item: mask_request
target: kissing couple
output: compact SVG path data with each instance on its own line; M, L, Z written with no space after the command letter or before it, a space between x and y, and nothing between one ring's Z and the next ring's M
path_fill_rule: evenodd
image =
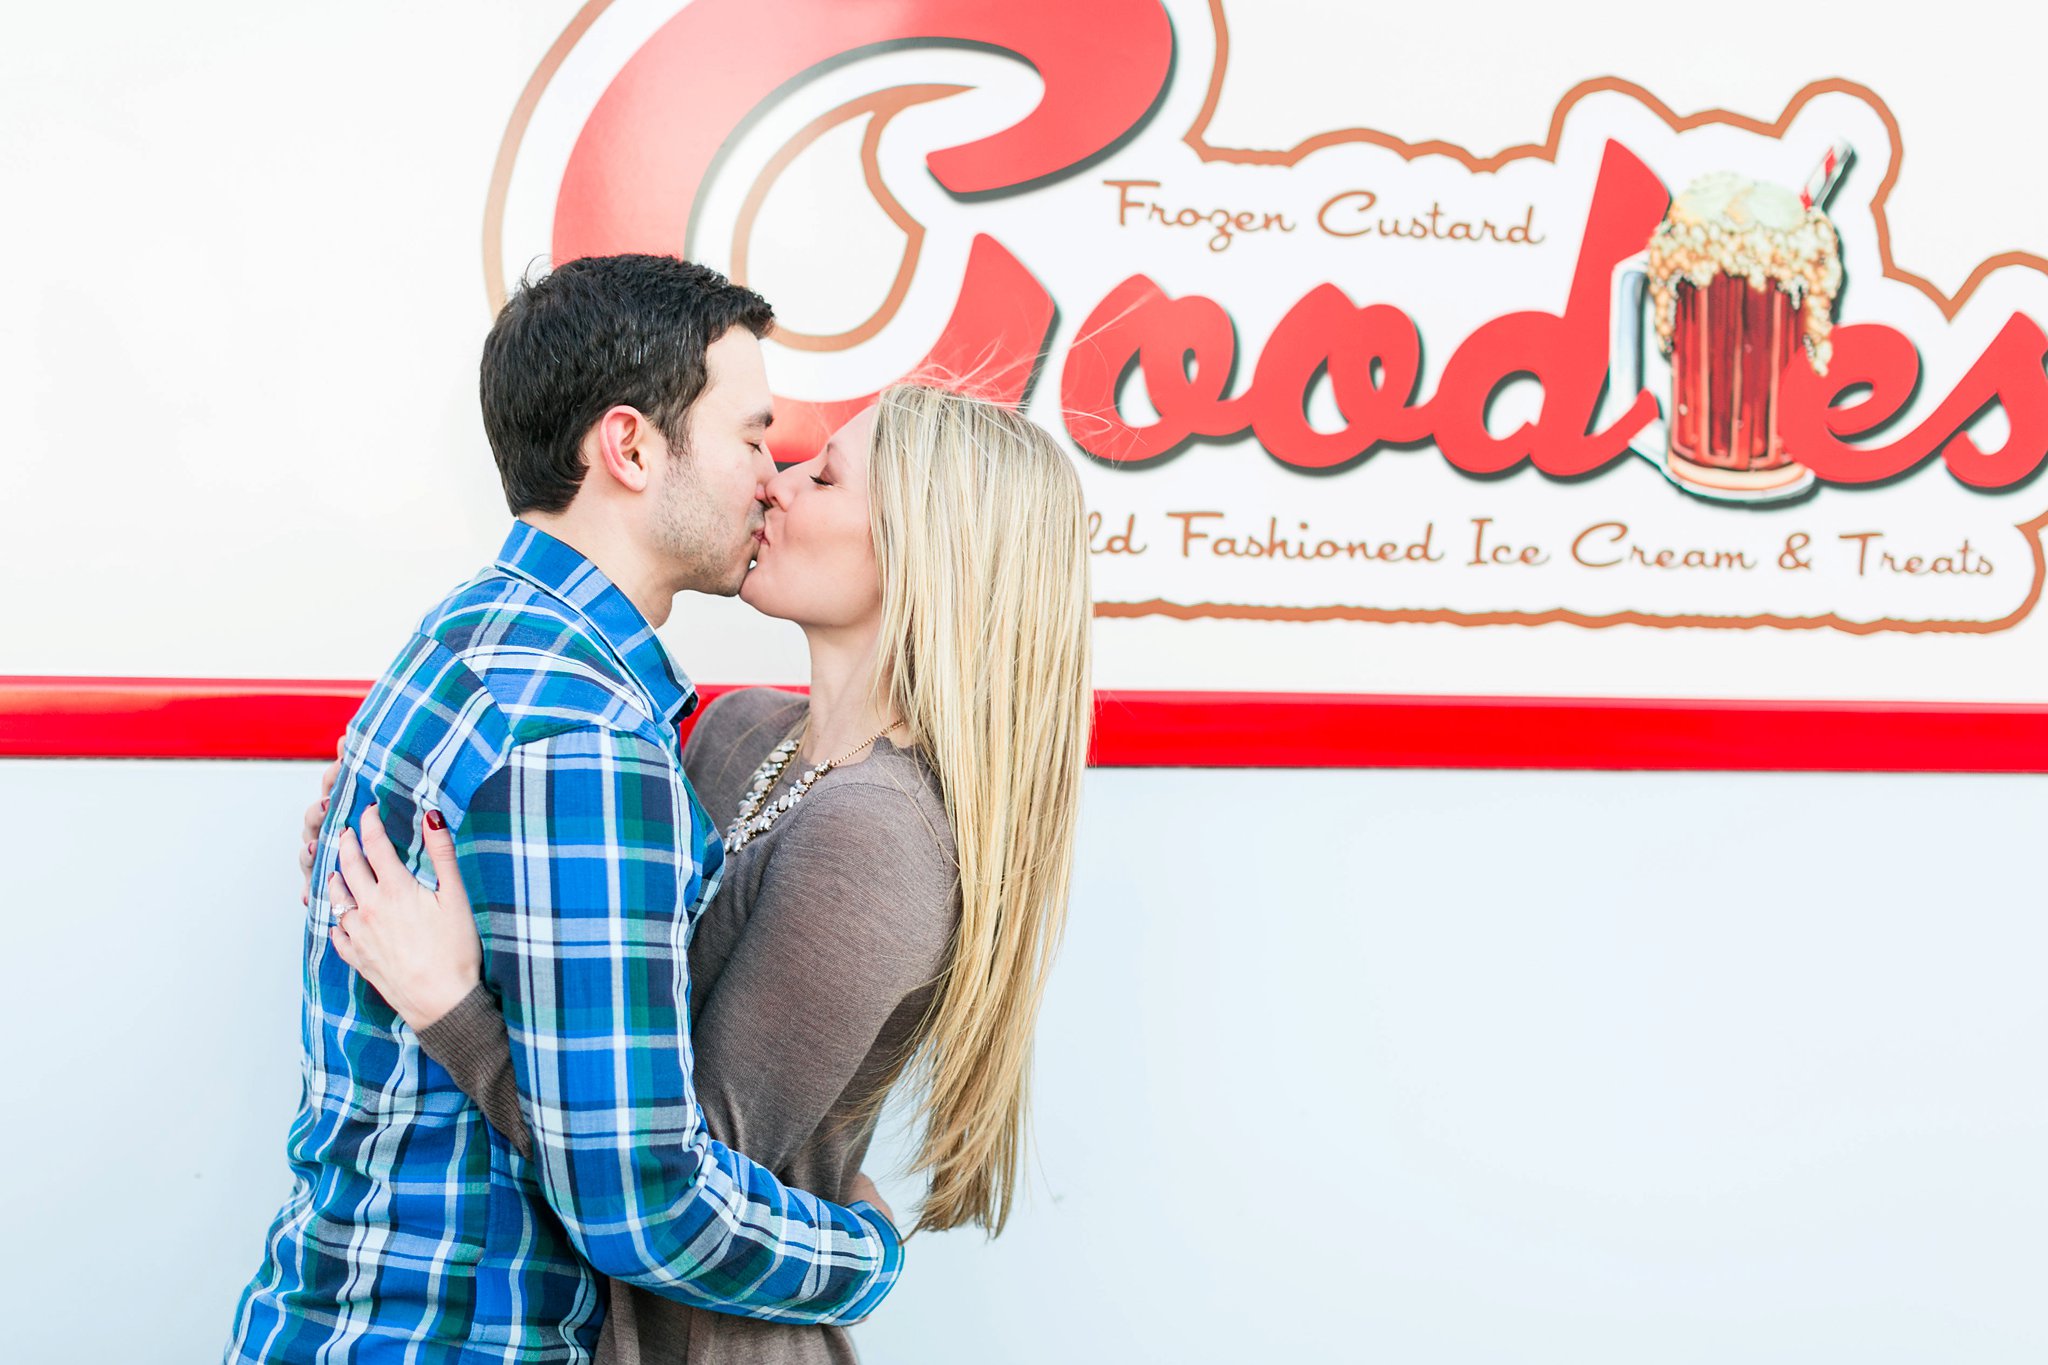
M483 421L514 522L496 561L428 610L352 719L307 818L302 1097L287 1142L293 1184L237 1306L227 1362L760 1363L853 1361L845 1326L871 1314L902 1273L900 1224L861 1169L885 1096L903 1090L921 1128L913 1167L928 1185L911 1230L1004 1226L1016 1185L1036 1013L1064 917L1091 714L1086 521L1076 470L1053 438L1014 409L931 385L897 384L839 429L811 460L777 471L765 448L774 407L760 343L774 325L767 301L709 269L666 256L573 259L515 292L488 333L480 368ZM808 695L761 687L720 696L679 740L698 696L656 635L682 591L730 595L802 629L811 657Z

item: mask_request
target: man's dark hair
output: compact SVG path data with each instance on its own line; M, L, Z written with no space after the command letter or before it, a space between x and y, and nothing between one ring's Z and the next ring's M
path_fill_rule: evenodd
M736 325L764 337L773 324L772 308L761 296L704 266L664 255L621 255L570 260L538 279L524 281L500 313L483 346L480 391L484 422L511 512L560 512L573 501L586 471L580 448L584 436L605 410L628 404L647 416L678 451L686 445L686 414L707 383L706 349Z

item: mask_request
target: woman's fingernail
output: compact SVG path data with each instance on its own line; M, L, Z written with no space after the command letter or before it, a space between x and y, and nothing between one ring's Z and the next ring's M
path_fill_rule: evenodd
M314 842L309 842L307 845L307 850L310 854L316 852L317 848L317 844Z
M437 831L445 829L446 825L445 819L438 810L430 808L426 813L425 819L429 828Z
M331 798L323 798L320 805L324 813L330 806Z

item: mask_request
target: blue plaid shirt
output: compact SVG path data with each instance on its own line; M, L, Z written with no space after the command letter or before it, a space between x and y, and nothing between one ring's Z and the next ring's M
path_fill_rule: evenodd
M696 700L637 608L582 555L537 529L516 524L496 563L431 611L350 723L338 793L319 843L305 946L303 1098L287 1142L293 1189L268 1233L264 1262L240 1300L227 1361L581 1362L589 1357L603 1313L599 1276L614 1277L691 1304L777 1321L845 1323L866 1316L894 1284L903 1254L893 1228L867 1203L843 1208L782 1186L770 1172L708 1137L694 1093L686 998L686 941L723 868L718 834L683 777L675 722ZM500 1137L383 1001L331 948L325 884L335 865L336 836L374 800L394 844L429 881L420 821L430 807L448 817L484 946L484 979L501 999L534 1153L524 1160Z

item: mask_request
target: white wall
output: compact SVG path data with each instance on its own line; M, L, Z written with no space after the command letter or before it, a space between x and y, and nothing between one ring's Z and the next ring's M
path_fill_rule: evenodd
M2048 996L2039 988L2048 940L2035 866L2048 782L2035 778L1099 771L1090 775L1073 926L1043 1019L1032 1193L1001 1242L963 1233L913 1241L908 1278L860 1338L870 1362L1363 1360L1413 1362L2038 1362L2048 1351L2048 1164ZM182 1362L212 1358L286 1179L281 1146L296 1093L298 907L291 839L317 764L0 762L0 1019L8 1122L0 1126L0 1310L8 1359Z

